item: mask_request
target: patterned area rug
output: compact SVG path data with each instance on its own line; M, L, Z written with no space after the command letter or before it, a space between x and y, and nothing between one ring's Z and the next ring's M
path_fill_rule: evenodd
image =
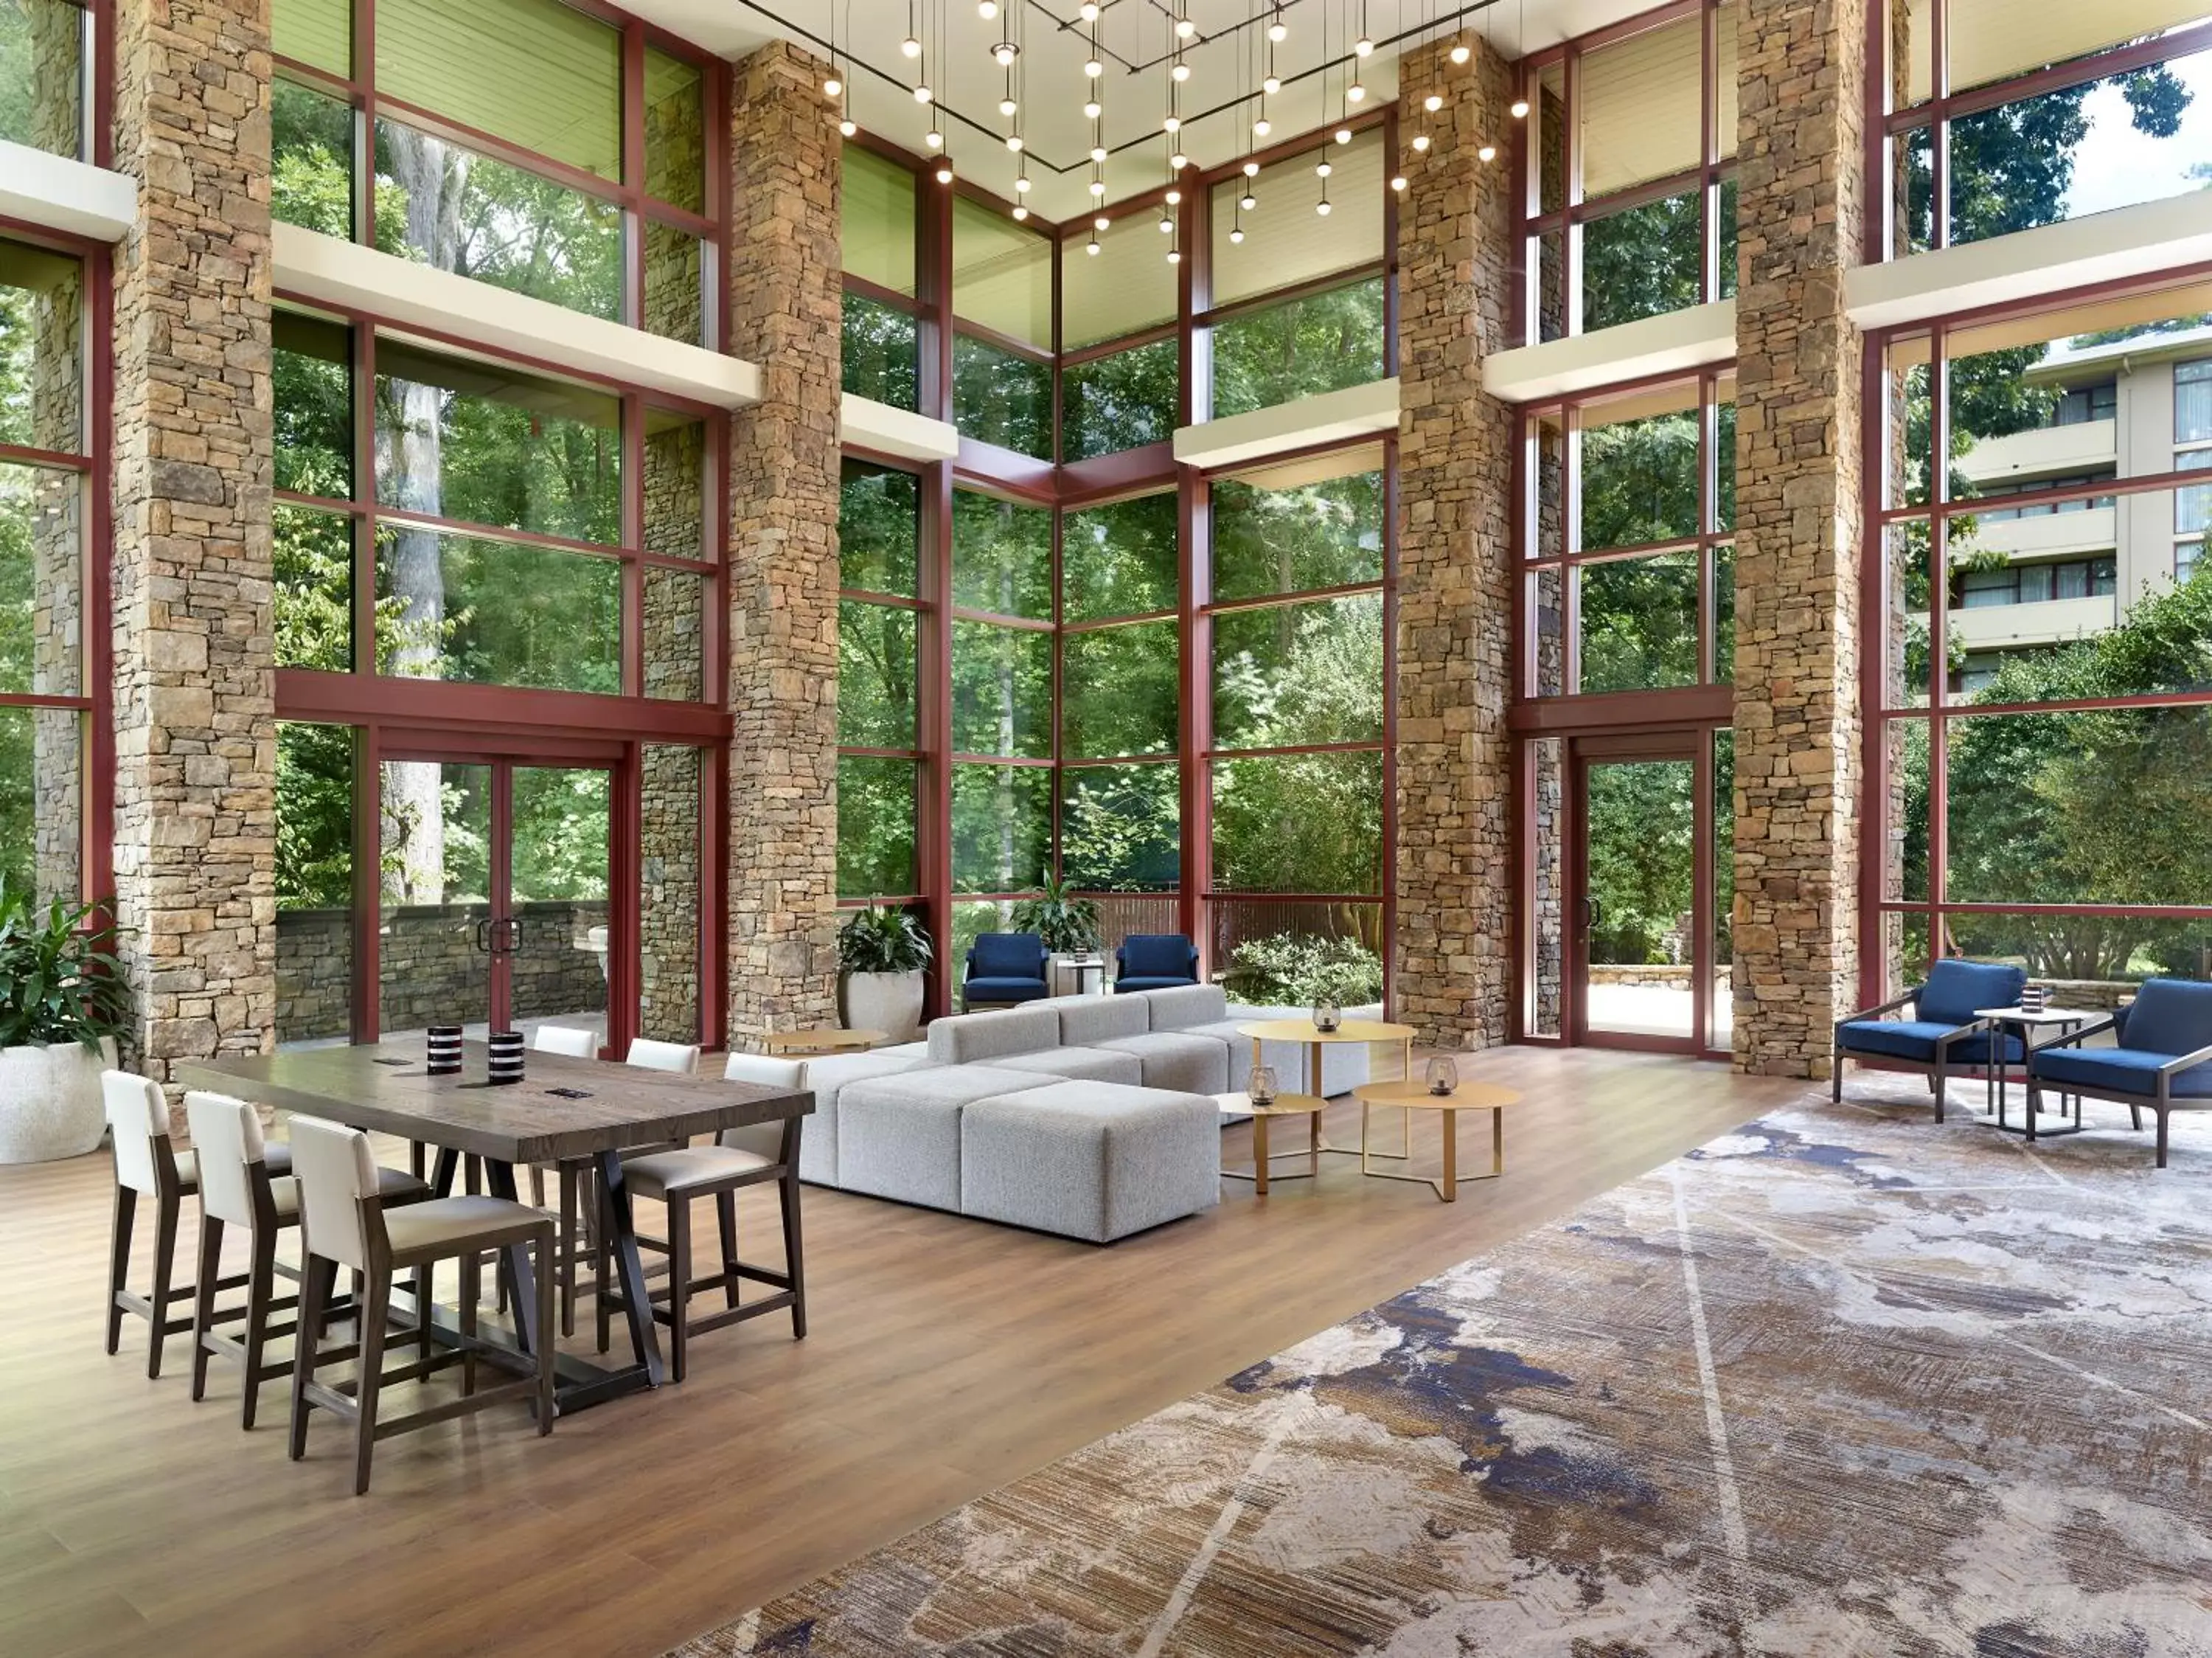
M2028 1149L1969 1120L1823 1100L1769 1117L1067 1458L680 1649L684 1658L738 1654L1296 1656L1299 1655L1932 1655L2148 1658L2212 1651L2212 1120L2177 1117L2172 1167L2154 1173L2148 1136L2098 1132Z

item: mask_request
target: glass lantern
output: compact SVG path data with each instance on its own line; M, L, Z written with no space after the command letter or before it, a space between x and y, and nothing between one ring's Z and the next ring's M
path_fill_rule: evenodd
M1340 1027L1341 1021L1341 1012L1338 1005L1332 999L1323 998L1316 1003L1311 1011L1312 1021L1316 1030L1325 1033L1333 1033Z
M1263 1109L1272 1105L1276 1098L1278 1086L1276 1072L1271 1066L1257 1065L1252 1069L1248 1084L1248 1096L1255 1109Z
M1458 1076L1455 1062L1449 1057L1439 1056L1431 1059L1426 1065L1426 1079L1428 1092L1434 1096L1447 1097L1453 1094L1458 1084Z

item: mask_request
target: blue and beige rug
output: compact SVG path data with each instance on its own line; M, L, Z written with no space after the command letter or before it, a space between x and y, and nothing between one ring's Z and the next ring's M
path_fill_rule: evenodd
M2154 1658L2212 1652L2212 1123L2178 1118L2172 1168L2154 1173L2147 1137L2096 1133L2034 1149L1960 1119L1820 1102L1769 1117L1064 1460L682 1649L683 1658L742 1654L1276 1658L1350 1654L1630 1658L1641 1655L1974 1655L1978 1658Z

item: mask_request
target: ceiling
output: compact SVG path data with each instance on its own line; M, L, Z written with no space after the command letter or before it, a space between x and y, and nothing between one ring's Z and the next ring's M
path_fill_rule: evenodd
M1034 210L1050 219L1072 219L1090 212L1091 122L1084 115L1089 36L1073 0L1006 0L999 19L985 21L973 0L913 0L939 125L957 171L1012 200L1019 158L1004 144L1010 122L998 112L1006 78L991 49L1006 34L1019 45L1016 88ZM863 128L922 155L932 109L912 97L917 65L899 50L909 29L909 0L626 0L630 10L724 57L737 58L781 35L826 56L833 32L840 56L848 58L849 116ZM1103 0L1099 29L1108 204L1157 187L1169 178L1166 113L1176 0ZM1398 46L1461 30L1483 34L1510 58L1649 9L1647 0L1366 0L1364 28L1377 47L1358 70L1369 108L1395 94ZM1202 168L1227 163L1250 146L1269 9L1264 0L1183 0L1195 31L1183 54L1192 73L1181 88L1184 151ZM1288 35L1273 51L1283 91L1267 101L1272 143L1339 119L1361 20L1361 0L1286 0L1280 11Z

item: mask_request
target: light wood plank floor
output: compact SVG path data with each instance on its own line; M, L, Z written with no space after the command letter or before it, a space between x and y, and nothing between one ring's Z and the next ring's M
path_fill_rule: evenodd
M106 1153L61 1165L0 1170L0 1652L10 1655L657 1654L666 1647L1589 1198L1803 1091L1804 1084L1732 1076L1724 1067L1616 1052L1505 1049L1462 1062L1462 1072L1522 1088L1529 1101L1508 1119L1506 1178L1467 1184L1449 1207L1418 1186L1361 1179L1353 1159L1325 1157L1321 1179L1277 1186L1263 1205L1232 1182L1218 1210L1104 1249L809 1187L806 1195L812 1335L799 1344L779 1317L700 1338L688 1382L574 1416L540 1441L523 1411L495 1411L380 1444L370 1494L353 1498L345 1430L319 1413L304 1464L285 1460L283 1386L270 1385L255 1433L238 1430L235 1372L217 1362L205 1403L190 1403L187 1338L173 1338L161 1380L144 1379L144 1325L127 1319L122 1353L101 1353L100 1315L112 1182ZM747 1248L774 1257L772 1202L745 1199ZM1461 1167L1486 1167L1487 1118L1464 1124ZM1356 1136L1356 1108L1340 1103L1329 1119L1333 1138ZM179 1275L190 1271L195 1206L188 1203ZM1224 1134L1224 1155L1248 1154L1249 1130ZM1414 1168L1434 1168L1434 1138L1420 1138Z

